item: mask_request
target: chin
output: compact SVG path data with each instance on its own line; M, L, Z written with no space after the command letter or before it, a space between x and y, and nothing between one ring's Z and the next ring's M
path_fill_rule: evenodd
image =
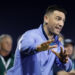
M59 35L61 33L54 33L55 35Z
M59 32L55 32L56 35L59 35L61 33Z
M61 33L55 30L53 33L55 34L53 35L59 35Z
M6 52L10 53L11 50L6 50Z

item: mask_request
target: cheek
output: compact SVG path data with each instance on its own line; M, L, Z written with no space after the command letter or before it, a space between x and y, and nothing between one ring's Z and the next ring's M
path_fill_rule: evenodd
M55 22L52 20L51 19L48 23L49 25L53 25Z
M48 26L48 28L53 29L54 28L54 24L53 23L49 23Z
M7 48L6 44L4 44L0 47L4 48Z
M48 31L52 31L51 32L53 31L53 27L51 25L49 26L48 27Z
M54 24L53 26L52 24L51 29L52 32L56 31L55 28Z
M73 49L70 50L72 54L73 50Z
M5 44L4 47L7 48L7 44Z
M12 45L10 45L9 47L11 50L12 46Z

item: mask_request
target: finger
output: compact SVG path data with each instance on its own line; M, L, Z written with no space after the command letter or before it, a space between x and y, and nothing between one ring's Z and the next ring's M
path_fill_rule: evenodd
M66 54L66 50L64 50L64 54Z
M53 42L55 40L53 39L48 41L45 43L49 44Z
M50 43L50 41L49 41L42 43L41 46L49 45Z
M59 57L59 54L52 49L51 50L55 55Z
M65 59L66 63L68 62L68 58Z
M69 52L68 54L66 50L64 50L64 54L65 56L69 56Z
M68 61L68 59L66 59L66 64Z
M60 51L61 49L60 53L63 54L64 52L63 51L63 47L60 47Z
M43 46L48 45L54 41L54 39L50 40L41 44L41 46Z
M68 61L68 59L66 59L66 64Z
M42 43L44 44L41 44L41 46L46 46L46 43Z
M68 59L69 58L69 54L67 54L64 56Z
M49 46L48 49L57 48L57 45L52 45L54 46Z
M64 54L62 54L66 57L70 56L69 55L66 50L64 50Z

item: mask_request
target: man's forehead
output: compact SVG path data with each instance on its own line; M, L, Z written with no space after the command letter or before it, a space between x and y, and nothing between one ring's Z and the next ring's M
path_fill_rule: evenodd
M5 37L7 38L3 38L2 41L13 40L9 37Z
M52 13L56 16L59 16L64 18L65 20L65 14L63 12L56 10Z

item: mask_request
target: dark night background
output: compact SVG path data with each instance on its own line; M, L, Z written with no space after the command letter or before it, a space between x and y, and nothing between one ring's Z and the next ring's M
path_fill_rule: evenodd
M45 10L49 5L53 5L55 4L62 7L66 9L68 13L67 16L65 25L62 31L62 35L63 33L66 38L70 38L74 40L75 43L75 4L74 0L45 0L35 1L37 0L33 1L28 1L28 0L23 2L22 1L20 2L21 1L15 2L4 2L0 3L0 35L3 34L10 34L13 38L13 50L17 49L16 48L17 42L18 37L24 33L26 31L30 29L38 27L42 22L43 24L43 17Z

